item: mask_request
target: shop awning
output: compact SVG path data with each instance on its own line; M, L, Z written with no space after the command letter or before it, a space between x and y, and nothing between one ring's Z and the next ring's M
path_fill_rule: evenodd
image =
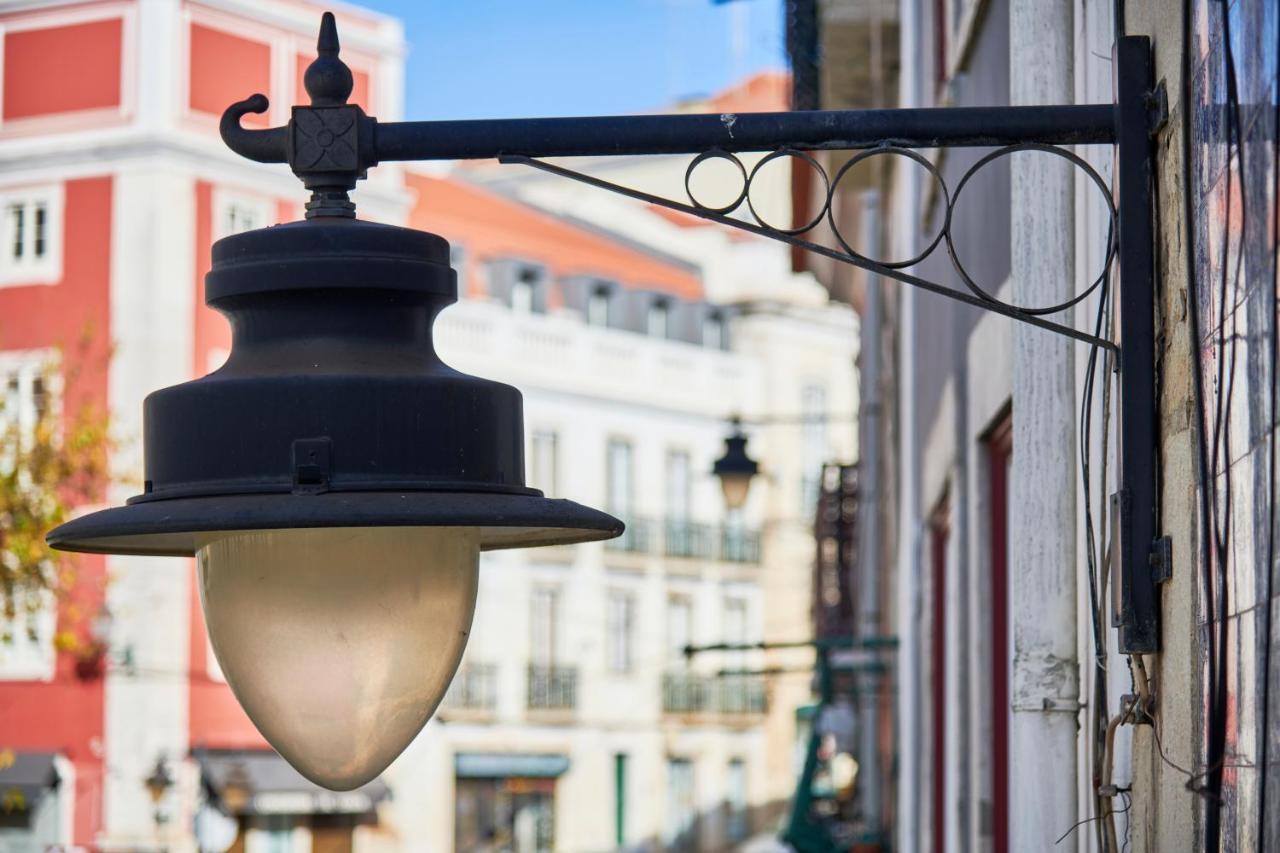
M568 757L559 754L519 753L457 753L455 757L455 774L462 778L555 778L566 772L570 765Z
M56 753L32 751L26 752L3 749L0 753L0 814L31 811L43 795L55 791L60 781L55 765Z
M273 750L201 750L193 754L200 766L204 783L215 795L225 810L231 813L255 815L286 814L298 815L317 814L367 815L372 813L376 804L390 795L389 789L380 778L352 791L335 792L324 789L307 780Z

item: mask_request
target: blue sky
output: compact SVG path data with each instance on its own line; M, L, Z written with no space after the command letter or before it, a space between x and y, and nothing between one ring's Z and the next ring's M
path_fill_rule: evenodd
M709 0L359 0L362 4L403 19L410 48L407 64L406 119L443 119L605 114L651 111L680 98L711 93L756 70L786 67L781 0L738 0L718 5Z

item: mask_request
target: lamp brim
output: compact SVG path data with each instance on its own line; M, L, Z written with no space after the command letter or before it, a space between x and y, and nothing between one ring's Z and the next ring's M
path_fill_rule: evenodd
M193 556L212 534L224 531L340 527L432 526L479 527L481 550L490 550L572 544L616 538L625 530L622 522L610 515L567 500L528 495L437 491L433 492L333 492L312 495L278 494L210 496L141 502L94 512L61 525L50 532L46 540L55 549L75 552L151 556Z

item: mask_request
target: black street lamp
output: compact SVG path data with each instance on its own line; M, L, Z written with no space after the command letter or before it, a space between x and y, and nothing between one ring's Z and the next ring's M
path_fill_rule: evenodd
M726 507L730 510L740 510L745 504L753 478L759 474L759 464L746 453L748 439L742 428L740 418L734 416L730 421L731 433L725 438L725 453L713 463L712 474L720 480Z
M473 121L381 123L347 102L353 77L339 57L335 19L325 13L316 58L304 75L311 106L295 106L287 127L248 131L239 119L269 106L262 94L230 106L221 120L222 139L237 153L259 162L288 163L312 193L304 221L231 236L215 243L205 299L232 321L234 346L226 365L207 377L155 392L144 403L146 488L125 505L75 519L49 533L54 548L87 552L197 557L201 597L213 647L235 694L268 741L305 776L327 788L351 789L372 779L410 742L433 712L459 663L474 610L479 550L575 543L619 536L624 526L612 516L524 487L521 399L515 388L459 374L439 361L430 338L434 316L457 298L447 241L435 235L357 220L348 193L371 166L383 161L498 157L800 247L1120 355L1121 491L1117 494L1120 652L1145 652L1159 649L1157 582L1150 558L1156 538L1156 475L1151 133L1157 122L1149 40L1128 36L1116 43L1116 104ZM1116 144L1119 209L1111 208L1121 279L1118 343L1044 318L1066 306L1020 308L990 296L953 260L968 293L904 272L920 258L881 263L854 252L835 228L831 195L852 164L875 155L905 156L942 178L916 148L1003 146L973 167L1017 151L1031 150L1066 158L1111 199L1106 183L1081 159L1058 145ZM712 156L738 163L745 181L735 206L715 208L672 201L533 159L540 156L696 153L691 169ZM750 200L751 176L733 153L759 150L814 162L804 151L862 149L828 183L824 210L802 229L778 229L728 215ZM951 240L952 209L968 174L952 193L943 185L945 226L924 254ZM838 251L802 237L826 216L842 245ZM751 480L744 436L732 476ZM727 498L745 499L744 480L736 479Z

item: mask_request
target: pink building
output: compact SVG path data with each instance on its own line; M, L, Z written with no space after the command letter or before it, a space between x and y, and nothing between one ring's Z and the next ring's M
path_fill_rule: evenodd
M299 0L177 2L136 0L69 3L37 0L0 13L0 382L5 418L27 418L49 398L40 374L52 362L64 378L59 401L66 418L86 403L109 408L121 449L113 461L119 480L104 499L118 500L140 490L141 399L148 391L207 373L221 361L230 344L226 321L202 304L211 242L228 233L296 218L301 214L301 189L287 170L253 164L232 155L218 140L216 124L224 106L258 91L269 95L273 107L258 123L283 124L291 104L304 98L301 77L312 54L321 5ZM0 651L0 850L43 850L54 844L95 850L187 845L201 786L224 785L228 757L247 751L242 767L258 790L291 796L292 776L269 781L281 768L223 683L208 648L191 566L170 560L82 557L76 562L76 584L29 624L0 626L12 639ZM404 44L399 22L348 6L340 12L344 58L355 73L355 100L389 120L400 112ZM331 817L313 823L316 848L349 848L352 826L368 818L377 789L327 806ZM408 199L395 169L381 171L360 194L366 216L403 221ZM155 805L143 781L162 759L176 783ZM228 827L205 823L206 834L226 834ZM288 808L321 809L310 801Z

